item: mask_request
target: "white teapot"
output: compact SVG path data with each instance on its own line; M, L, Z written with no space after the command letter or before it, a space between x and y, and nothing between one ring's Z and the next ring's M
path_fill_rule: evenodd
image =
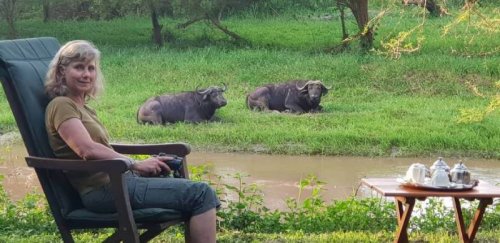
M443 168L435 168L435 169L432 174L431 182L433 186L444 187L446 187L450 186L450 181L448 172Z
M430 173L433 174L434 174L434 171L439 168L444 169L449 174L450 168L443 159L442 157L439 157L430 168Z
M418 163L413 163L409 168L406 174L405 180L416 183L424 183L425 181L425 177L427 173L427 169L424 164Z

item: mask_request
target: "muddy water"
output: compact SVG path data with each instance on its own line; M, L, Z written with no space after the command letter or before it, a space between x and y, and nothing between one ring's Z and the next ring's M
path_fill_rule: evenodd
M364 177L402 177L411 163L420 162L429 166L435 161L435 157L423 158L377 158L355 157L305 156L285 156L250 154L231 153L204 153L195 151L187 158L190 165L210 164L213 168L213 173L222 177L222 183L238 186L238 181L233 177L237 172L248 176L242 179L247 184L256 183L263 191L265 205L272 209L286 209L285 198L297 198L299 193L298 182L310 175L314 175L321 181L326 183L322 194L324 199L328 201L334 199L343 199L352 195L365 196L371 193L364 187L359 188L360 179ZM6 145L0 143L0 174L4 175L3 185L11 198L15 200L22 198L25 194L31 191L40 191L37 179L32 169L26 167L24 159L26 152L23 145L15 143ZM465 163L473 173L473 177L487 181L493 184L500 184L500 160L464 159ZM456 163L458 159L450 158L444 158L450 166ZM302 193L301 199L311 194L310 189L306 188ZM235 195L229 193L229 197L234 199Z

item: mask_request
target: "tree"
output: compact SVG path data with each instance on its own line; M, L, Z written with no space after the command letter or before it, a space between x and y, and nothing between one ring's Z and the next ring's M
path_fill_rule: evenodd
M374 25L370 24L368 12L368 0L337 0L337 8L339 9L340 13L343 34L342 39L342 48L345 49L351 41L356 39L360 39L360 45L362 49L366 51L371 49L373 47ZM345 25L345 21L344 10L345 6L349 7L355 18L359 31L354 37L349 37ZM337 48L332 48L328 50L336 49Z
M17 36L17 32L15 26L15 20L18 13L17 8L17 0L0 0L0 16L4 18L7 23L8 27L8 32L7 34L9 39L15 39Z
M352 12L356 20L358 27L360 31L360 45L363 50L370 50L373 46L373 27L368 25L369 20L368 9L368 0L349 0L348 5Z

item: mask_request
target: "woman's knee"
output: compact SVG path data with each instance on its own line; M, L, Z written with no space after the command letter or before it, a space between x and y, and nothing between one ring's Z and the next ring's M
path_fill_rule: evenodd
M195 192L191 195L195 197L193 201L194 202L193 209L193 215L195 215L203 213L213 208L217 208L221 205L217 197L215 190L207 184L202 182L198 182L192 185L194 186Z

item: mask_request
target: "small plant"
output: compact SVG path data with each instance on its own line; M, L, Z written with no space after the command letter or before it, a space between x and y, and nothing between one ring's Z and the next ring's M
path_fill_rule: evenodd
M270 210L264 206L262 192L256 184L247 185L243 179L244 175L240 173L237 173L232 177L237 180L238 185L234 186L226 184L224 186L228 191L226 195L236 194L236 200L232 201L226 200L227 205L217 213L220 219L220 227L223 229L232 229L252 232L256 232L260 229L259 222L266 213Z
M318 180L316 176L312 175L308 175L306 178L299 181L299 191L296 199L290 198L286 200L287 205L290 211L288 212L284 212L283 219L287 224L288 227L295 230L308 229L318 229L322 228L317 224L321 221L322 213L326 211L326 205L322 197L321 193L324 183L324 182ZM302 199L302 193L306 187L311 187L311 196L307 198L304 198L301 204L299 203Z
M0 234L9 234L27 236L33 234L38 234L50 232L53 233L57 233L57 230L53 218L48 209L47 203L43 195L33 193L28 195L23 199L16 202L11 201L5 191L2 184L3 177L1 174L0 177Z

